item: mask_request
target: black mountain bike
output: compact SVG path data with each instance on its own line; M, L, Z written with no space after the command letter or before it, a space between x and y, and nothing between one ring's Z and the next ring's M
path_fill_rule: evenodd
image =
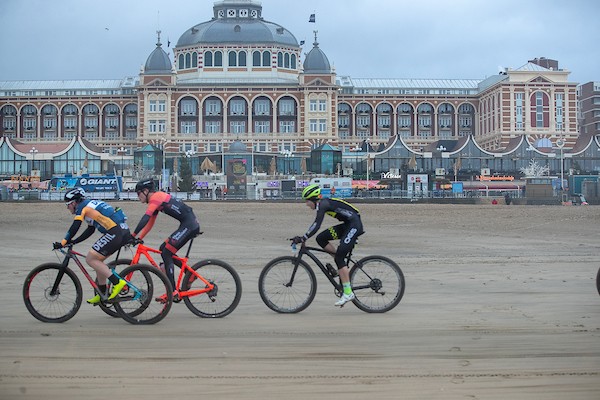
M273 259L263 269L258 280L258 289L263 302L271 309L280 313L297 313L307 308L311 303L316 295L317 283L315 273L306 260L305 256L312 260L324 274L332 285L336 296L340 297L343 292L342 286L339 280L337 269L328 263L325 264L318 259L315 253L331 254L320 248L307 246L303 243L296 256L284 256ZM399 266L389 258L375 255L365 257L357 261L352 260L352 252L347 257L346 262L350 269L350 280L353 291L356 297L352 302L360 309L369 313L382 313L393 309L402 299L405 288L405 282L403 274Z

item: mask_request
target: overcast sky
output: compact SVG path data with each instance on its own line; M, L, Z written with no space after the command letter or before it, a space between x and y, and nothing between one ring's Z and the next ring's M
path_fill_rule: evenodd
M318 43L339 75L349 75L354 78L414 78L481 79L498 73L500 67L518 68L534 57L544 57L558 60L560 68L571 71L569 81L583 83L600 79L600 2L596 0L443 0L262 0L263 19L282 25L293 33L298 41L305 40L304 53L312 49L313 30L318 30ZM172 49L183 32L195 25L213 18L213 0L0 0L0 80L120 79L129 76L136 76L155 46L157 28L161 29L164 49L172 56ZM316 13L316 23L307 22L311 13ZM167 40L171 40L171 49L167 49Z

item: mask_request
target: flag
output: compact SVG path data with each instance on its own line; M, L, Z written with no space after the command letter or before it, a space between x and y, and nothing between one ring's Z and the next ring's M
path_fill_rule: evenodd
M167 47L170 47L170 41L168 38Z
M313 23L317 22L315 20L315 14L311 14L309 18L309 22Z
M303 40L300 41L300 46L304 45L305 43L305 41Z

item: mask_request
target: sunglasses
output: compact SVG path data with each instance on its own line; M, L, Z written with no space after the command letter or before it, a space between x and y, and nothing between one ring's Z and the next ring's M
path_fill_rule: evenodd
M73 201L70 201L64 204L67 206L67 207L75 202L75 200L71 200Z

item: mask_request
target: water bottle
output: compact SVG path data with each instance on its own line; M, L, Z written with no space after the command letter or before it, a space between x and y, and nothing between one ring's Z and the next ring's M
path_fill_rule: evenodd
M336 277L338 274L337 270L329 263L326 263L326 267L331 275L331 276Z
M291 245L292 253L295 254L297 253L297 245L296 243L292 243Z

